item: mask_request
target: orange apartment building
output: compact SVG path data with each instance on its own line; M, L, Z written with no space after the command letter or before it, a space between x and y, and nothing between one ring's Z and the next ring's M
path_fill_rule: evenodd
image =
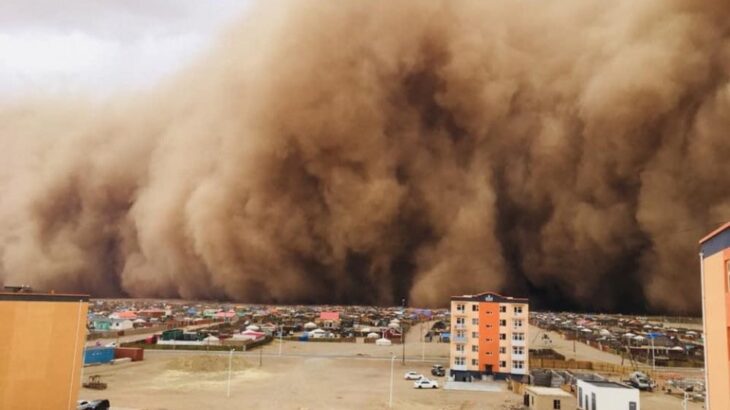
M700 241L701 276L702 282L703 317L705 352L705 370L707 395L706 410L723 410L730 409L730 222L708 235Z
M83 360L83 348L86 338L86 324L89 296L33 293L0 292L0 358L0 410L20 410L75 409L80 385Z
M528 374L529 369L528 346L528 325L529 305L527 299L507 297L491 292L477 294L451 297L450 375L457 381L469 381L482 378L482 376L492 376L497 379L512 376L522 376Z

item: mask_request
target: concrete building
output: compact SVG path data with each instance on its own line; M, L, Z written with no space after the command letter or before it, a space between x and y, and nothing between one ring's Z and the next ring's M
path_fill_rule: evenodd
M577 387L578 409L583 410L640 410L640 394L639 390L627 385L621 383L609 381L580 380L577 380Z
M75 409L81 378L81 371L83 360L83 348L86 336L86 322L89 296L85 295L71 295L32 293L12 293L0 292L0 394L0 410L16 410Z
M450 375L457 381L468 381L479 379L485 375L497 378L505 378L509 376L521 376L529 374L528 339L528 323L529 307L527 299L507 297L491 292L475 295L456 296L451 298Z
M570 394L560 388L550 387L528 386L525 389L524 405L527 409L534 410L571 410L576 408L576 399Z
M705 341L705 363L707 398L707 410L721 410L730 409L730 254L730 222L704 237L700 242L700 251L702 284L703 318Z

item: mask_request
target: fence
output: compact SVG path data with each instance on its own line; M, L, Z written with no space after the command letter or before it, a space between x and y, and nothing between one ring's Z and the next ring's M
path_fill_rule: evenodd
M563 370L586 370L604 373L627 374L633 371L631 367L601 362L582 361L572 360L564 360L541 358L530 358L530 367L533 368L558 369Z
M114 331L90 332L87 336L87 340L105 339L142 334L162 332L162 331L191 326L199 326L218 323L222 324L224 321L208 319L195 322L177 321L169 321L159 325Z
M181 344L177 345L173 344L160 344L130 343L122 343L122 347L140 348L154 350L182 350L205 351L228 351L232 350L249 351L257 347L270 343L273 337L267 336L263 339L259 340L246 343L247 342L233 344L229 343L220 345L209 345L211 344L201 345Z

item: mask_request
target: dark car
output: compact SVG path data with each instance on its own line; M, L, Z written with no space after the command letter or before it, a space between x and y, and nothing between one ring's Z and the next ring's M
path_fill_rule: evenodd
M438 376L441 377L445 375L445 370L442 365L437 365L433 365L433 366L431 370L431 374L434 376Z
M103 399L105 400L94 400L90 401L84 400L79 400L77 403L77 410L107 410L110 408L110 404L109 400Z

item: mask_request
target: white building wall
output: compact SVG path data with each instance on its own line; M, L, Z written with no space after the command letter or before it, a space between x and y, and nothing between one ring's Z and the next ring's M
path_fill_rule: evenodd
M630 402L636 402L635 410L640 410L640 399L639 390L634 388L600 387L578 379L577 384L577 389L583 396L582 401L578 397L578 409L583 410L593 410L592 401L593 394L595 394L596 405L595 410L630 410ZM586 401L587 396L588 402Z

